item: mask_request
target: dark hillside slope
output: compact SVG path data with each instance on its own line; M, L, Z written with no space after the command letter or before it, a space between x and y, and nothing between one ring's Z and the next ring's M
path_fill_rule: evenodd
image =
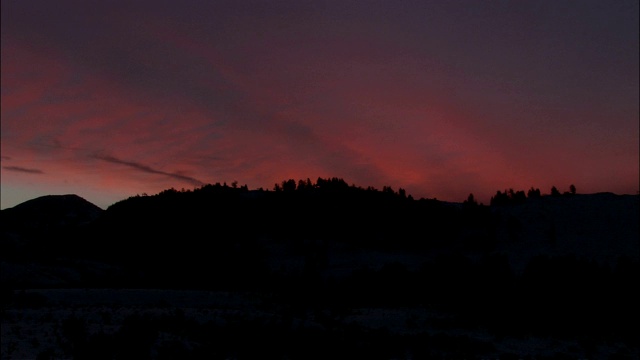
M47 296L64 293L69 288L86 289L85 294L119 297L125 288L149 297L147 308L133 310L146 313L147 318L131 318L150 329L150 340L162 331L189 337L196 343L207 344L206 352L231 351L238 346L218 341L220 334L230 334L229 339L253 343L284 330L286 341L295 344L298 334L308 334L310 339L326 334L316 346L338 349L344 335L350 344L365 342L370 349L384 349L417 354L424 349L425 359L453 353L453 358L503 358L498 354L529 354L531 358L548 358L555 352L574 358L599 358L611 343L630 354L638 354L639 295L636 290L640 277L638 226L639 196L605 194L544 196L485 206L470 201L458 204L425 199L415 200L400 190L359 188L336 178L302 182L286 181L272 192L216 184L185 192L172 189L150 196L135 196L119 202L85 221L71 222L64 217L66 203L39 212L46 221L35 222L31 212L2 211L3 231L0 280L7 305L15 310L47 305ZM248 298L255 306L238 301L234 318L217 318L207 324L210 336L199 338L202 328L191 310L201 295L210 298L214 293L223 298ZM169 297L184 293L182 313L173 309L168 318L153 312L161 308L170 311L156 296ZM513 339L522 344L551 339L556 342L550 355L545 346L528 352L508 347ZM119 331L137 343L144 339L123 321ZM59 291L40 291L46 298L28 298L30 289L64 288ZM127 346L108 336L100 340L114 348ZM88 311L94 314L97 300L85 300ZM259 311L267 315L263 324L255 316ZM87 335L78 344L99 340ZM404 358L381 353L380 358ZM167 318L173 321L158 328ZM194 356L196 349L183 351Z
M370 247L377 244L387 246L412 238L405 246L420 246L443 237L449 237L457 228L449 222L454 220L456 210L436 201L426 200L414 201L396 194L351 187L339 182L342 186L319 186L304 190L286 191L251 191L220 186L210 186L190 192L165 191L155 196L134 197L110 206L100 224L107 230L121 227L140 232L141 240L154 235L172 235L184 241L192 237L199 239L202 234L220 237L244 238L248 237L313 238L359 242L366 242Z
M171 277L186 278L179 273L189 273L188 278L199 283L198 277L205 277L208 283L215 283L216 273L230 279L235 272L249 274L265 274L265 266L278 266L288 261L299 261L308 266L316 261L328 262L328 252L337 247L344 246L370 251L390 252L399 250L421 252L444 246L454 240L460 226L457 208L432 200L414 200L393 191L384 192L350 186L340 179L319 180L319 184L293 190L271 191L250 190L219 185L211 185L192 191L183 192L168 190L156 195L132 197L108 208L104 215L93 227L97 246L85 250L87 254L93 254L103 260L110 259L139 269L141 273L154 269L163 269L160 278L167 283Z
M3 259L8 259L25 256L29 252L41 252L43 246L55 248L76 235L79 230L87 227L102 215L104 210L76 195L48 195L29 200L14 207L2 210L0 214L0 232L2 236L0 242Z
M483 261L487 258L506 258L512 271L520 274L535 256L571 256L614 268L622 256L636 263L640 261L640 246L638 224L640 196L634 195L597 194L531 198L519 204L485 206L474 204L454 204L425 199L414 200L402 191L366 189L348 184L341 179L318 179L317 183L287 181L276 192L215 184L188 191L166 190L156 195L131 197L114 204L104 211L74 195L41 197L2 212L2 261L68 259L102 263L125 268L134 276L124 276L131 282L122 286L214 287L223 283L259 282L259 278L275 272L312 272L325 277L347 275L362 269L381 269L385 264L395 262L410 270L422 269L427 262Z
M640 195L617 195L610 193L598 193L596 194L581 194L556 197L551 196L529 199L524 203L510 206L493 206L492 211L497 218L497 229L496 238L499 244L497 250L509 254L513 264L520 268L536 255L561 256L572 255L589 260L593 260L602 265L614 266L621 256L628 257L634 261L640 261Z
M2 215L1 219L3 228L34 228L39 227L54 228L68 226L87 224L99 217L103 210L97 206L76 195L71 194L67 195L51 195L39 197L25 202L8 209L2 210Z
M1 270L0 283L4 286L67 286L78 283L78 276L77 266L69 266L69 260L80 243L91 241L90 225L102 215L104 210L76 195L50 195L36 198L0 212L0 260ZM86 258L79 253L75 260Z

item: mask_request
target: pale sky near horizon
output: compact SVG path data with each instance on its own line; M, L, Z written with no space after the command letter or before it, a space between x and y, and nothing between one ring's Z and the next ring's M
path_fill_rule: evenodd
M115 1L1 1L1 209L41 195L75 193L103 208L117 201L141 193L153 194L168 188L193 188L208 183L237 181L254 189L292 178L339 177L359 186L403 188L415 197L461 202L471 193L486 204L496 190L540 188L546 194L553 185L565 192L572 183L580 193L607 192L637 194L639 189L640 141L638 1L468 1Z

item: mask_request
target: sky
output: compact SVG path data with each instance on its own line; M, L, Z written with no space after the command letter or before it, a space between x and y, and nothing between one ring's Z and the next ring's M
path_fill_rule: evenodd
M471 193L485 204L497 190L540 188L544 195L553 185L564 192L574 183L578 193L610 192L635 195L639 189L639 9L637 0L433 1L301 1L200 1L83 1L1 1L1 209L7 208L32 198L50 194L77 194L103 208L136 194L153 194L169 188L192 189L210 183L236 181L249 187L270 189L281 180L338 177L358 186L404 188L411 196L461 202Z

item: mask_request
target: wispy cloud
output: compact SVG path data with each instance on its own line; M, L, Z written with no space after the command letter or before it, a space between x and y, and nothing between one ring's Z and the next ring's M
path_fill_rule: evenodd
M11 160L12 158L8 156L0 156L0 159L3 160Z
M290 0L252 6L235 2L192 2L179 6L142 0L116 9L108 2L84 5L72 1L11 2L11 17L2 26L2 52L13 55L2 58L2 87L12 90L2 94L2 148L4 165L25 165L34 169L7 166L3 185L36 173L42 185L73 178L83 185L123 192L160 190L174 182L194 183L236 180L260 188L287 178L341 177L359 185L403 187L414 195L461 201L471 192L487 201L496 189L539 187L575 182L583 191L611 191L614 184L635 194L638 182L637 91L638 68L637 1L618 1L615 6L577 6L570 22L551 6L492 6L470 0L463 10L436 2L410 2L401 8L389 2L354 3L330 2L318 13L316 5ZM554 49L558 42L569 47L548 66L549 55L538 48ZM604 33L595 31L613 19L616 26ZM118 176L103 173L116 166L126 171ZM458 41L471 35L475 41L466 46ZM158 181L138 181L142 173ZM526 24L543 24L540 30ZM449 23L461 24L452 30Z
M204 185L204 183L197 179L177 173L172 173L159 170L150 167L136 162L128 161L116 158L116 157L105 155L96 155L95 158L104 161L116 164L124 165L134 169L142 172L161 175L169 177L180 180L186 181L198 186Z
M11 171L21 172L25 173L34 174L43 174L45 173L41 170L37 169L25 168L17 166L4 166L3 169Z

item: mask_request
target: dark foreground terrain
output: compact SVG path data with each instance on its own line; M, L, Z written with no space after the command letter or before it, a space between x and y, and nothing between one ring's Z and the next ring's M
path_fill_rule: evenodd
M635 359L639 358L640 321L637 288L640 279L639 196L603 194L517 197L506 192L489 206L479 205L471 199L460 204L407 197L403 190L359 188L334 178L312 181L286 181L271 192L217 184L190 191L168 190L153 196L138 196L116 203L104 211L74 195L38 198L1 212L2 359L49 358L125 359L325 359L329 358L406 359Z

